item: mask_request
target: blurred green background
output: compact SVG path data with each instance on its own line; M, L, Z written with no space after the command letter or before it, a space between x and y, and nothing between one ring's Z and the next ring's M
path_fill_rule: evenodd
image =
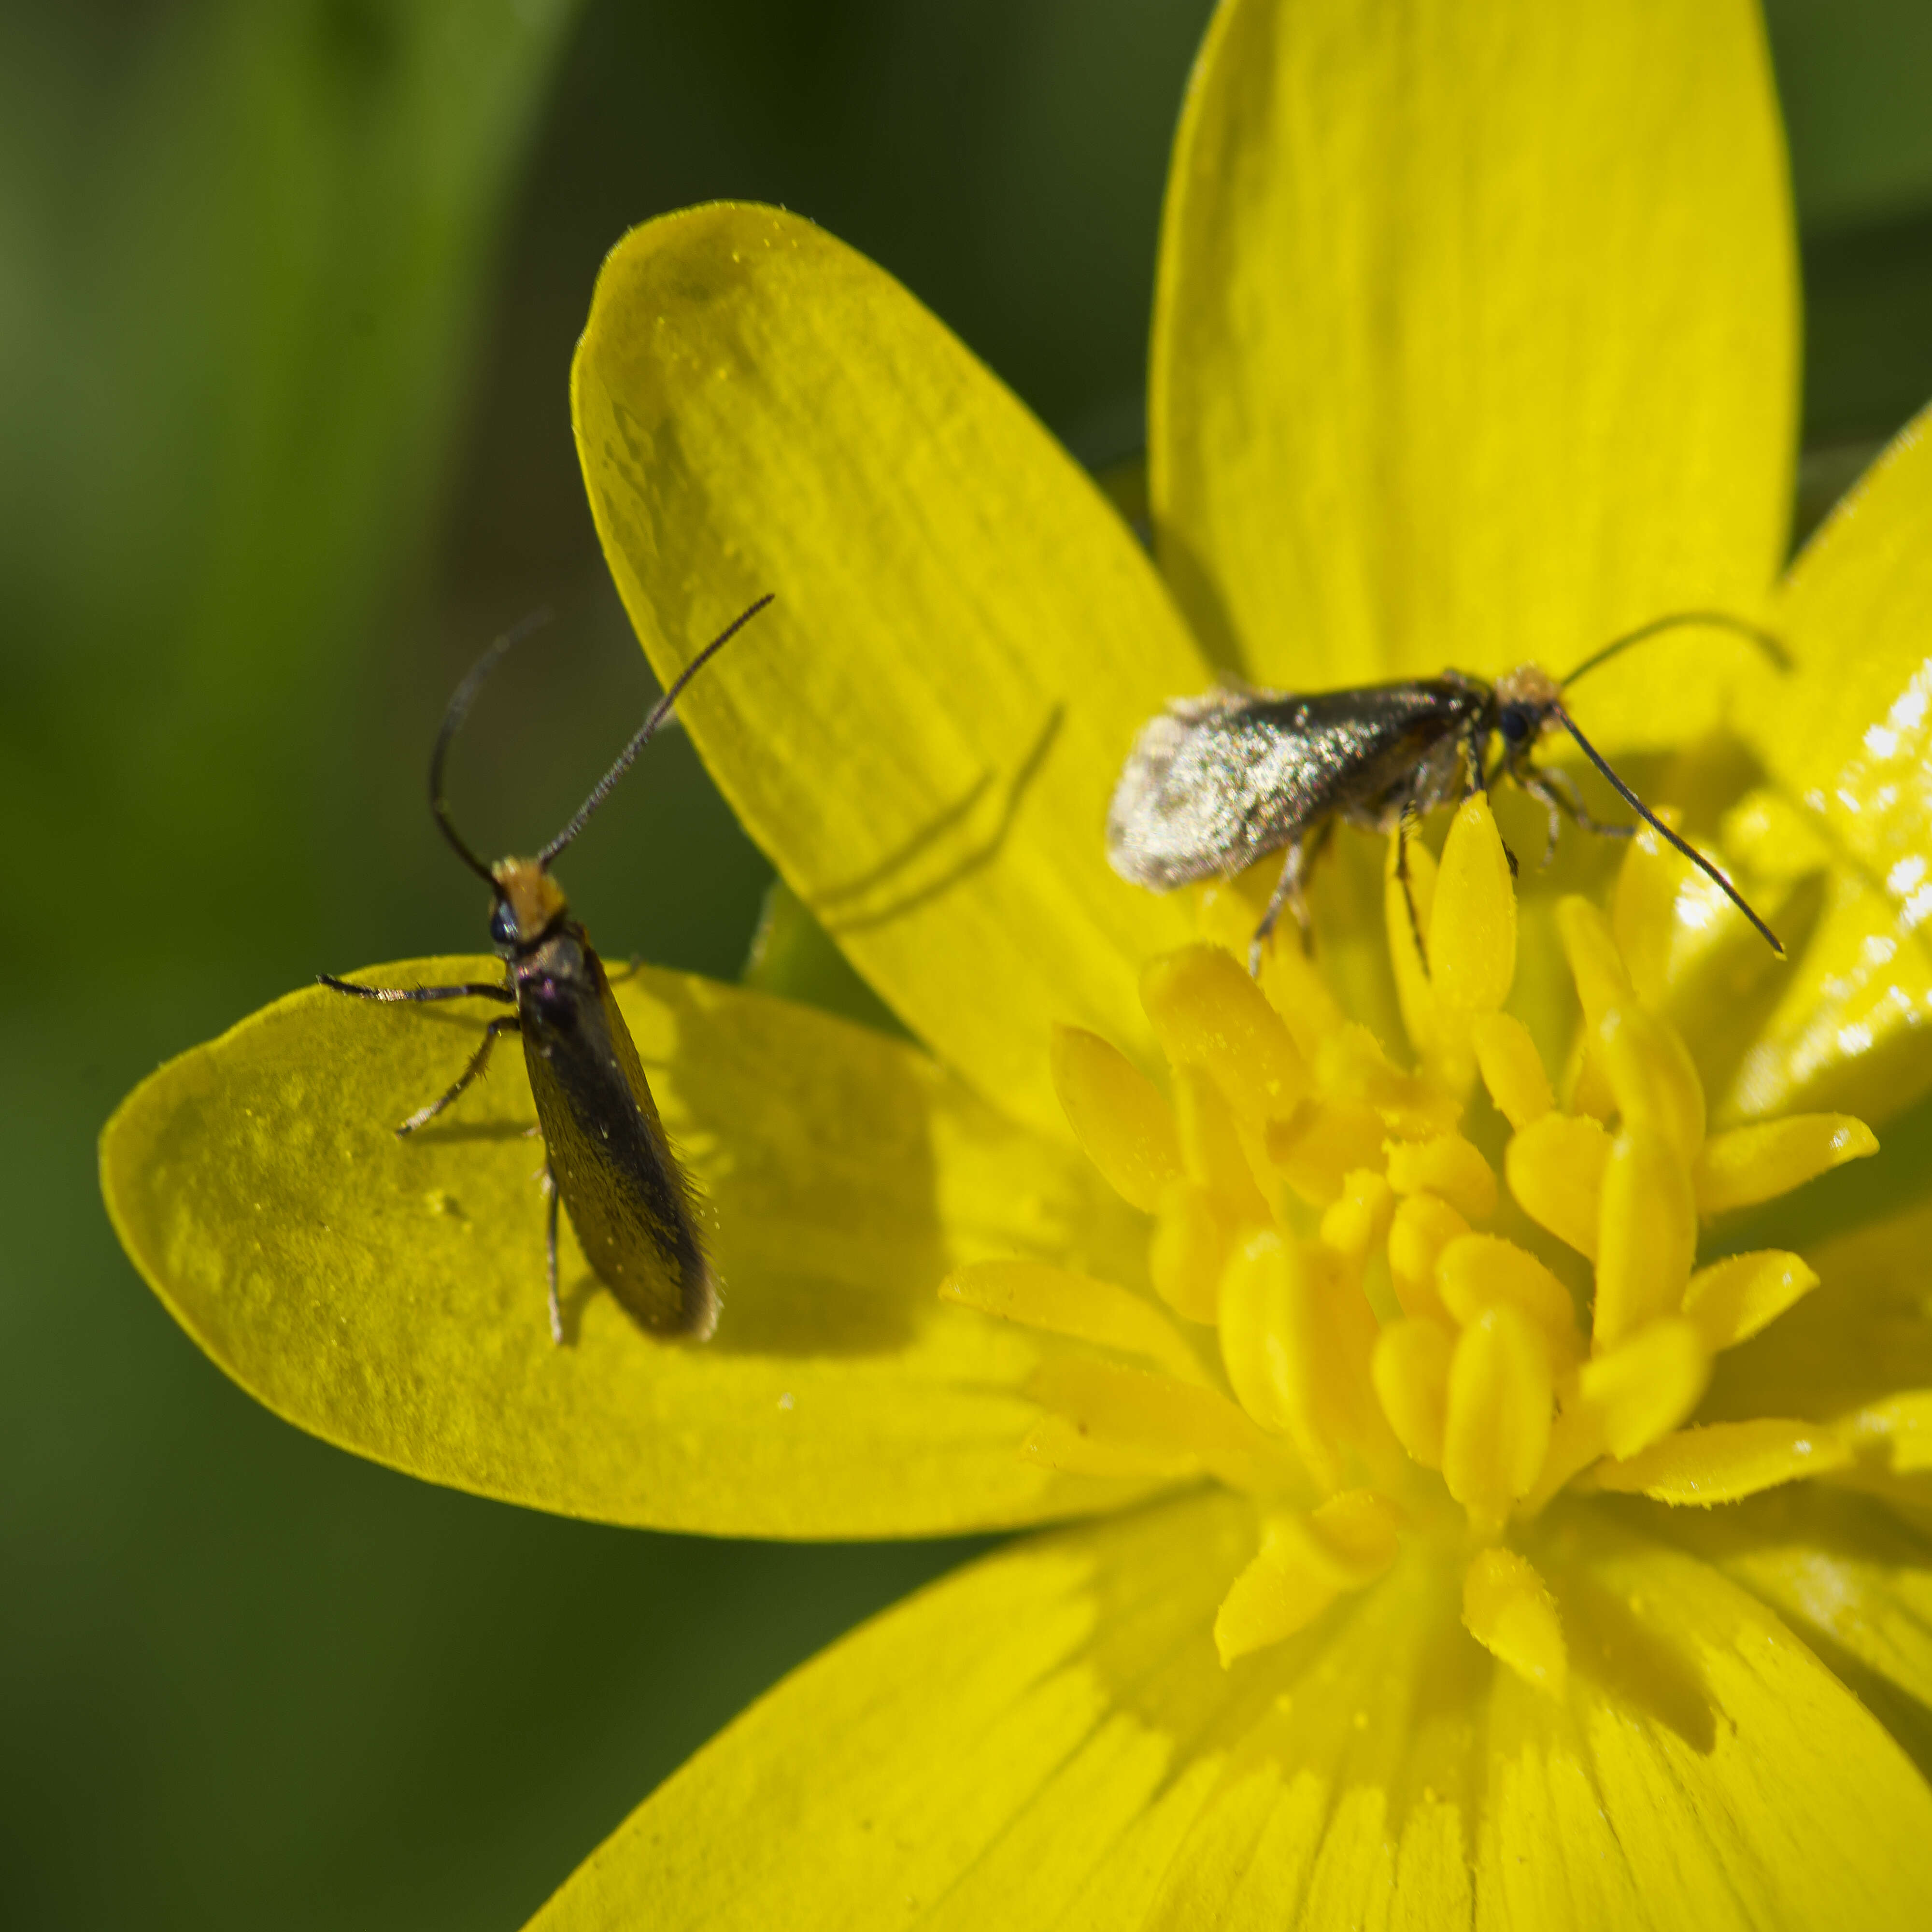
M632 222L721 194L778 200L824 222L909 283L1090 463L1133 450L1165 150L1205 0L13 0L0 14L0 826L23 874L2 896L0 1143L0 1920L10 1927L515 1926L649 1789L769 1682L854 1621L957 1558L958 1547L778 1549L657 1537L546 1519L417 1485L310 1442L241 1396L188 1343L118 1255L94 1190L94 1136L116 1101L148 1069L322 968L482 944L478 889L434 841L421 796L427 744L448 687L488 637L541 603L561 620L492 692L458 760L458 815L488 850L554 830L610 755L650 683L598 556L568 435L566 368L601 255ZM1809 498L1823 502L1932 389L1932 17L1922 0L1777 0L1770 9L1804 232ZM644 763L572 859L572 894L604 949L726 976L740 970L769 875L674 734Z

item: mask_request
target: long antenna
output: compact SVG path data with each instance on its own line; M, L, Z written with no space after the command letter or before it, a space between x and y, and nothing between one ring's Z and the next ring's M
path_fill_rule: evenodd
M1786 951L1779 939L1714 862L1662 821L1622 780L1585 736L1561 703L1552 706L1555 716L1622 800L1664 840L1705 873L1730 899L1780 958Z
M495 882L490 868L475 854L452 825L443 792L443 768L449 746L461 728L483 683L512 648L552 620L550 610L539 608L496 639L458 685L448 703L434 748L429 769L429 793L432 816L446 841L467 866L494 887Z
M672 710L676 700L697 672L740 630L773 600L775 593L767 593L753 602L702 650L681 672L652 708L644 722L567 825L536 855L538 868L546 869L553 860L574 838Z
M1654 620L1611 640L1586 659L1560 682L1565 687L1632 646L1673 628L1699 626L1725 629L1755 643L1781 671L1792 669L1791 660L1782 642L1772 632L1724 611L1699 610L1669 614Z

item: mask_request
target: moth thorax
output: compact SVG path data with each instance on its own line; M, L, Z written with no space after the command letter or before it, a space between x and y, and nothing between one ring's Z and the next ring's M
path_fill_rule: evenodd
M535 860L509 858L500 860L492 868L493 878L516 924L518 939L525 944L536 940L566 908L566 900L560 888Z
M1538 665L1526 663L1498 676L1493 688L1498 710L1516 708L1536 718L1541 729L1547 730L1556 724L1555 712L1560 701L1562 686L1558 680Z

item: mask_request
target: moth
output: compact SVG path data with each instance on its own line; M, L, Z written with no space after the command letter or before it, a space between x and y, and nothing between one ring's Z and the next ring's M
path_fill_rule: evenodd
M455 829L444 796L443 772L448 752L486 678L534 625L521 626L498 640L474 666L451 697L433 751L428 778L434 821L458 857L491 887L490 940L504 964L504 982L405 988L367 986L322 974L320 982L339 993L378 1003L437 1003L476 998L512 1007L489 1022L470 1060L448 1089L395 1129L406 1138L442 1114L483 1074L500 1037L520 1035L545 1153L548 1313L554 1341L564 1340L558 1282L558 1208L566 1209L586 1261L631 1316L651 1333L703 1341L716 1328L720 1287L700 1234L693 1186L670 1148L640 1059L598 957L550 870L665 720L690 679L772 598L769 594L753 603L703 649L676 678L570 821L533 856L484 863Z
M1423 940L1408 880L1407 842L1421 816L1507 778L1544 806L1552 850L1563 817L1604 836L1630 836L1635 826L1603 823L1592 816L1565 773L1534 763L1536 746L1558 730L1566 733L1639 818L1712 880L1780 956L1783 944L1716 865L1656 817L1582 734L1563 699L1569 685L1627 649L1666 629L1695 624L1733 630L1751 639L1783 667L1788 662L1777 639L1725 614L1697 611L1664 616L1612 640L1560 680L1533 664L1518 667L1491 682L1462 672L1309 694L1226 688L1173 702L1140 731L1113 793L1106 829L1108 860L1128 881L1162 892L1208 878L1232 878L1268 854L1286 848L1280 874L1250 946L1250 968L1258 974L1264 948L1285 906L1309 933L1304 886L1312 864L1338 821L1397 837L1396 866L1420 951Z

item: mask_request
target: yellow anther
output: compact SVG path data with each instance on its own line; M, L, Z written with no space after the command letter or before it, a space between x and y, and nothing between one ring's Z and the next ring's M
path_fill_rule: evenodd
M1373 1492L1358 1490L1336 1496L1308 1516L1274 1517L1264 1528L1261 1550L1230 1588L1217 1616L1214 1634L1224 1666L1240 1656L1281 1640L1303 1628L1344 1592L1361 1588L1387 1570L1398 1552L1397 1526L1392 1508Z
M1261 990L1284 1022L1305 1060L1312 1064L1326 1039L1348 1024L1346 1017L1319 970L1290 933L1264 953L1260 977Z
M1684 1292L1682 1312L1695 1323L1707 1346L1714 1352L1730 1347L1760 1331L1817 1285L1819 1277L1800 1256L1785 1251L1768 1250L1742 1253L1719 1262L1693 1274Z
M1546 1585L1532 1565L1512 1550L1497 1546L1478 1553L1466 1573L1462 1620L1475 1640L1532 1686L1555 1698L1562 1698L1567 1682L1567 1651L1556 1605Z
M1050 1048L1051 1072L1058 1099L1077 1141L1105 1180L1130 1204L1144 1212L1154 1212L1164 1189L1182 1173L1181 1149L1172 1111L1153 1083L1109 1042L1092 1032L1068 1026L1055 1026Z
M1234 1117L1216 1082L1199 1066L1181 1065L1174 1070L1175 1109L1184 1166L1189 1176L1213 1193L1226 1213L1242 1224L1264 1225L1271 1219L1268 1204L1257 1184Z
M1346 1588L1361 1588L1384 1572L1399 1554L1400 1518L1395 1506L1376 1490L1360 1487L1331 1496L1310 1512L1304 1522L1311 1563L1324 1569L1336 1583Z
M1196 1181L1184 1180L1172 1184L1162 1196L1149 1248L1149 1272L1154 1286L1166 1304L1188 1320L1211 1324L1218 1317L1220 1280L1238 1231L1232 1217L1210 1191Z
M1515 1129L1520 1130L1550 1112L1555 1102L1547 1072L1528 1029L1512 1015L1498 1012L1479 1016L1472 1024L1472 1042L1483 1080L1496 1106Z
M1352 1171L1379 1165L1387 1132L1380 1114L1363 1102L1312 1100L1304 1102L1290 1120L1270 1123L1263 1140L1270 1162L1299 1198L1314 1207L1325 1208L1340 1198L1346 1176Z
M1790 1116L1714 1135L1706 1142L1695 1169L1696 1198L1700 1212L1710 1215L1773 1198L1846 1162L1870 1156L1877 1150L1876 1138L1863 1122L1847 1114L1820 1114Z
M1460 807L1445 839L1428 928L1430 974L1438 1007L1445 1012L1472 1016L1496 1012L1508 996L1516 968L1516 902L1509 863L1486 796L1479 790Z
M1443 1198L1470 1220L1486 1220L1496 1210L1498 1189L1495 1174L1478 1149L1460 1134L1450 1133L1418 1142L1395 1141L1388 1146L1388 1174L1390 1184L1398 1195L1409 1196L1426 1190Z
M1790 1482L1849 1466L1854 1459L1851 1449L1833 1425L1774 1418L1693 1427L1666 1436L1625 1461L1601 1463L1593 1472L1594 1485L1604 1490L1643 1494L1670 1504L1707 1506L1733 1502Z
M1469 1234L1450 1240L1438 1256L1436 1286L1444 1305L1457 1323L1467 1324L1490 1306L1511 1305L1530 1318L1549 1343L1553 1371L1559 1375L1580 1359L1583 1349L1570 1294L1556 1276L1533 1255L1509 1240L1490 1234Z
M1372 1384L1386 1418L1407 1454L1424 1467L1438 1469L1442 1464L1447 1408L1449 1366L1454 1345L1450 1332L1438 1321L1408 1316L1391 1323L1381 1330L1372 1361Z
M1436 1262L1448 1244L1469 1232L1468 1222L1454 1207L1430 1193L1418 1193L1400 1201L1391 1220L1387 1254L1396 1297L1406 1313L1448 1322L1448 1318L1436 1286Z
M1142 971L1142 1000L1172 1063L1205 1067L1237 1114L1255 1124L1287 1115L1311 1089L1308 1067L1282 1020L1243 966L1220 946L1196 944L1154 959Z
M1593 1258L1597 1254L1602 1183L1611 1149L1610 1137L1598 1122L1586 1117L1552 1113L1515 1133L1505 1151L1505 1174L1511 1194L1530 1218L1575 1250Z
M1608 1010L1614 1006L1637 1004L1634 989L1607 920L1594 902L1573 894L1558 901L1556 920L1584 1013L1586 1029L1593 1030Z
M1070 1354L1046 1361L1034 1373L1028 1391L1042 1408L1055 1412L1094 1441L1164 1459L1188 1458L1230 1486L1251 1493L1280 1493L1298 1486L1290 1459L1236 1405L1211 1388L1078 1354Z
M1390 1132L1407 1137L1423 1138L1454 1128L1462 1112L1459 1102L1431 1080L1400 1070L1390 1061L1376 1038L1366 1028L1352 1023L1324 1040L1316 1070L1322 1094L1330 1100L1358 1100L1376 1108Z
M1370 1255L1385 1242L1396 1206L1395 1196L1384 1175L1372 1168L1360 1168L1346 1174L1340 1196L1324 1214L1319 1232L1323 1244L1342 1256L1358 1278Z
M1450 1495L1468 1511L1472 1526L1486 1533L1500 1526L1513 1503L1530 1492L1543 1466L1550 1434L1552 1390L1547 1342L1531 1319L1512 1306L1489 1307L1460 1333L1450 1364L1442 1471Z
M1594 1049L1625 1126L1646 1129L1664 1136L1686 1164L1694 1158L1705 1138L1706 1108L1702 1086L1688 1050L1676 1029L1631 1003L1610 1008L1595 1024L1593 1035Z
M1679 1312L1695 1256L1697 1232L1696 1211L1688 1168L1676 1149L1659 1134L1628 1127L1616 1136L1602 1178L1592 1334L1593 1350L1601 1354L1658 1318Z
M1680 1425L1694 1409L1708 1381L1711 1356L1694 1323L1681 1317L1656 1320L1615 1348L1586 1363L1581 1372L1577 1400L1595 1413L1604 1443L1612 1456L1630 1457Z
M1150 1302L1119 1286L1028 1259L1010 1259L974 1263L955 1270L940 1286L939 1297L999 1317L1142 1358L1184 1380L1206 1381L1198 1358L1166 1316Z
M1630 842L1612 894L1610 926L1640 1001L1648 1009L1660 1004L1669 989L1680 892L1692 868L1647 826L1640 828ZM1658 817L1673 830L1678 830L1681 814L1666 806L1658 810Z
M1340 1486L1343 1451L1360 1396L1354 1384L1366 1382L1366 1362L1358 1365L1336 1324L1331 1304L1341 1284L1337 1258L1316 1244L1286 1241L1272 1232L1252 1235L1234 1251L1223 1276L1219 1334L1228 1380L1244 1408L1264 1428L1289 1436L1318 1488L1330 1490Z

